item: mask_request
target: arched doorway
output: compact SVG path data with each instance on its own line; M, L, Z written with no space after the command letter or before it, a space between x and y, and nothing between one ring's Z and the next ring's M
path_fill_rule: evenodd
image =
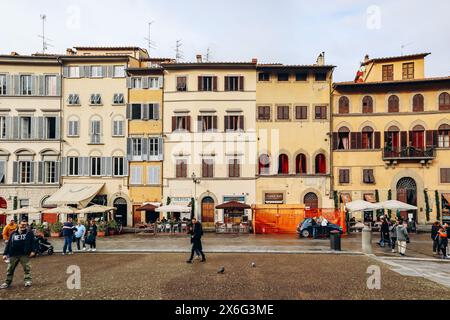
M201 206L201 221L204 227L214 227L215 210L215 206L214 199L210 197L206 197L202 199Z
M312 192L308 193L304 196L304 204L306 208L309 208L309 210L318 209L319 205L318 202L318 198L316 194Z
M397 200L417 207L417 186L416 181L410 177L406 177L399 180L397 184ZM402 219L407 220L408 218L408 213L413 214L413 220L417 222L417 211L415 210L410 212L406 211L400 212Z
M116 198L114 201L113 206L117 208L115 216L116 221L123 226L127 226L127 212L128 214L127 206L127 202L125 199L121 198Z
M0 197L0 209L7 209L7 202L4 198ZM0 224L2 225L6 225L6 215L0 215Z

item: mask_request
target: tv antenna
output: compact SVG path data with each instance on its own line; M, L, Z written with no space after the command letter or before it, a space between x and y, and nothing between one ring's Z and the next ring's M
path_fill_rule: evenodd
M148 37L147 37L143 39L147 40L148 46L148 53L150 57L150 53L151 49L155 49L156 48L156 44L151 40L151 25L156 21L152 21L148 23Z
M183 55L182 55L183 53L181 49L182 45L182 40L180 40L182 39L178 40L177 39L175 48L176 56L176 62L179 62L179 60L183 59Z
M404 49L412 44L413 43L408 43L406 44L402 44L401 47L401 56L405 55L404 54Z
M205 59L206 57L206 62L209 62L211 58L211 51L209 46L207 49Z
M45 14L41 14L40 17L40 18L42 21L42 34L37 36L41 38L42 38L42 54L45 54L45 52L48 48L49 46L53 46L47 41L52 41L52 40L46 37L45 34L45 28L46 18L47 18Z

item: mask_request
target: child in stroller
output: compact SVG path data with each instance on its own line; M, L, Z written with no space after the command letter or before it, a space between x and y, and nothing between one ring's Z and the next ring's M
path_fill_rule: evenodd
M36 251L37 255L44 255L46 252L48 255L52 255L54 251L54 249L50 242L45 238L41 235L36 235L35 238Z

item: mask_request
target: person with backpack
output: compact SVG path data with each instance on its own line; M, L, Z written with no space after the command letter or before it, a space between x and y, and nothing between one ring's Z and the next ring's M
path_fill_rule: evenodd
M431 237L433 244L433 253L439 254L439 231L441 227L441 225L439 221L435 221L437 222L434 222L431 228Z
M397 233L396 229L398 225L397 221L394 219L391 220L391 224L389 227L389 234L391 245L392 253L395 253L395 249L397 241Z
M401 256L405 256L407 244L409 241L409 237L407 229L407 224L402 221L400 221L398 226L396 228L397 239L398 245L398 251Z
M441 250L442 254L442 259L447 259L447 254L448 238L447 227L442 225L438 232L439 244L439 249Z
M203 236L203 232L202 223L198 222L196 218L192 218L192 228L190 232L191 236L191 241L192 245L191 254L190 258L185 262L190 263L192 263L193 257L194 259L194 255L197 251L202 257L201 263L202 262L206 262L206 258L204 252L203 254L201 238Z

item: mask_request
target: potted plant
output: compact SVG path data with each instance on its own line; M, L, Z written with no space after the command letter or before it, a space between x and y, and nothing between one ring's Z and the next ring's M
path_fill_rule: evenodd
M107 227L105 222L103 221L102 221L98 223L97 228L97 236L100 237L104 237L106 232Z
M60 234L62 230L63 226L64 225L60 222L57 222L50 225L50 236L53 237L60 237Z
M107 224L108 235L112 235L116 234L118 227L118 225L116 221L114 220L109 220Z
M45 226L42 224L37 224L36 227L36 234L41 236L44 237L45 237Z

